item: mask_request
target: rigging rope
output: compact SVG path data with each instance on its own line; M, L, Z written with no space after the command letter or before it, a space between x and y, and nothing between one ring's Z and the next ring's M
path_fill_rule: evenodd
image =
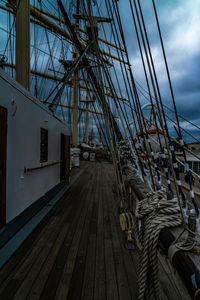
M136 218L142 222L142 225L139 234L139 240L142 247L140 255L140 262L138 268L138 292L139 290L138 300L148 299L151 300L156 300L161 299L159 287L158 273L158 269L157 248L159 235L160 231L164 228L175 227L181 224L182 222L180 215L180 209L177 198L167 199L167 194L166 189L164 189L154 192L148 193L145 199L138 201L135 212Z

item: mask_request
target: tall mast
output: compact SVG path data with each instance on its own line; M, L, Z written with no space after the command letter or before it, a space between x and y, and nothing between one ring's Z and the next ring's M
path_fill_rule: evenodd
M30 0L17 0L16 25L16 80L23 86L27 89L30 90Z
M88 92L87 90L86 99L86 115L85 130L85 143L88 144L88 140L89 126L89 113L88 111L89 107Z
M73 134L73 146L76 147L78 146L78 95L79 97L78 92L78 71L77 69L74 73L73 80L73 87L74 85L73 92ZM80 0L77 0L76 13L77 14L79 14ZM74 57L74 59L75 61L78 55L77 49L75 47ZM78 28L79 24L79 20L76 20L76 25Z

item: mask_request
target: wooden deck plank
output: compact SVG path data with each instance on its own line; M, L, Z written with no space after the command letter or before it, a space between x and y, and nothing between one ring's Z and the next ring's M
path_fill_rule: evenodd
M57 217L55 217L50 224L50 226L42 233L48 238L46 239L45 240L43 236L39 239L38 243L34 246L26 259L21 265L17 271L14 275L15 276L11 276L7 279L10 280L6 282L6 286L2 292L0 294L0 298L4 299L5 296L10 297L10 299L12 299L16 293L18 288L19 288L23 281L30 268L33 264L34 263L34 259L40 254L41 250L45 245L45 244L50 236L55 224L56 224ZM15 282L16 283L12 289L10 287L10 281Z
M83 225L83 230L80 241L79 245L79 249L78 249L73 271L70 282L68 293L68 299L81 299L82 285L84 278L86 260L87 250L89 238L89 234L90 228L89 230L90 219L92 212L92 202L90 202L84 226Z
M93 180L90 184L90 189L87 196L89 202L89 206L85 222L83 228L76 259L75 262L74 268L70 282L69 289L67 297L67 299L81 299L82 289L84 285L84 276L87 266L86 259L89 241L90 235L91 220L92 218L94 202L97 193L97 189L98 173L96 167L95 169L95 173L93 173Z
M87 210L87 206L85 206L84 199L87 192L86 188L79 196L79 201L83 200L83 201L82 205L78 203L73 213L68 221L71 223L71 229L67 235L59 251L55 260L54 264L44 288L41 296L40 299L55 299L55 294L56 296L57 289L60 284L61 276L62 278L63 268L68 261L69 259L69 266L71 263L71 258L70 254L71 254L70 250L72 246L74 250L74 245L76 242L78 237L76 236L80 234L80 222L82 222ZM71 200L74 201L74 199Z
M68 231L70 227L70 223L63 223L63 227L58 235L58 236L53 247L52 246L52 250L46 260L43 264L40 269L40 271L37 275L37 277L33 283L29 292L28 297L33 300L39 299L46 281L47 281L48 277L48 275L50 272L53 266L55 259L56 255L57 256L61 246L62 245ZM24 290L26 290L25 288L24 286Z
M85 268L84 279L82 288L82 292L81 299L84 300L92 300L94 299L93 294L94 296L94 285L95 267L95 263L96 243L96 235L94 234L90 234L88 246L86 261Z
M110 216L108 206L108 202L109 198L108 197L109 193L108 186L107 178L108 178L106 173L104 171L104 176L106 180L106 184L104 187L103 191L103 195L104 203L103 201L104 207L104 243L105 251L106 281L106 289L107 299L115 299L115 300L119 299L118 288L117 283L117 279L115 267L113 251L112 238L112 233L111 229Z
M92 188L92 185L90 181L90 185L88 182L88 189L84 199L85 203L85 207L79 219L78 225L72 243L66 262L64 266L63 271L57 290L55 297L55 298L59 300L63 299L67 299L67 296L69 291L71 278L72 278L72 274L74 269L76 257L78 252L78 249L86 218L87 218L87 213L89 206L90 208L91 202L87 200L90 198L90 192Z
M87 299L102 300L126 300L137 299L137 286L136 267L138 260L137 252L126 250L124 246L124 235L119 226L118 205L118 197L116 193L115 178L112 165L107 163L93 163L87 162L84 167L84 172L81 177L68 191L66 195L57 203L55 207L39 225L3 268L0 272L0 300L21 300L25 299L38 300L64 299L71 300ZM181 291L182 282L176 282L176 276L171 274L172 269L166 267L165 261L161 258L161 277L164 287L163 300L188 299L184 294L185 290Z
M104 221L103 201L103 197L102 188L104 184L104 177L101 175L104 175L101 168L99 168L99 183L97 187L97 191L96 196L98 200L98 208L97 225L97 229L96 250L96 263L95 272L94 295L94 299L98 300L105 299L106 299L106 292L105 271L105 266L104 245L104 226L103 219Z
M113 187L113 175L109 167L107 174L108 178L107 181L111 188L112 187L113 192L110 198L109 205L109 213L111 217L112 230L113 236L113 243L117 244L120 249L119 251L122 257L119 258L119 254L118 256L121 266L118 267L122 270L118 270L118 278L119 291L120 297L125 299L126 295L132 299L137 299L137 279L136 270L138 259L136 262L132 259L132 255L135 256L138 251L130 251L125 249L124 245L125 239L124 234L121 230L119 223L119 215L118 211L119 203L118 195L116 192L116 183ZM123 288L128 285L128 292ZM123 279L119 278L122 277Z
M58 211L62 210L62 205L59 204L61 204L63 199L70 210L71 206L69 202L68 203L70 194L74 192L70 189L65 197L63 196L59 203L57 205L53 210L49 212L47 216L41 221L40 226L38 226L26 240L26 243L23 243L18 249L15 253L10 259L8 263L0 270L0 293L5 287L9 281L23 263L25 261L32 251L32 249L37 242L45 233L47 224L52 221L52 219L56 216L54 215L59 215Z
M50 212L46 218L40 223L41 227L37 227L27 239L25 244L24 242L10 259L5 266L1 269L0 274L0 284L1 282L0 289L0 294L17 271L30 254L35 244L37 239L38 242L45 232L47 223L51 221L48 220L54 221L53 220L52 212Z
M115 263L117 274L118 286L120 299L137 299L137 278L135 270L136 266L131 259L129 251L124 248L124 238L119 223L118 207L119 203L118 199L115 196L113 192L110 197L110 201L108 202L109 208L109 213L111 221L112 237L113 244ZM113 188L113 183L112 174L109 172L107 172L108 177L107 181L110 186L110 189Z
M113 238L112 240L113 242L113 247L114 259L116 270L119 295L120 300L129 300L131 299L131 295L129 285L130 287L128 280L126 272L126 269L124 265L124 253L125 249L122 248L123 244L120 243L119 236L118 237L119 232L115 222L116 221L114 216L111 216L111 226ZM137 287L133 280L131 285L135 286L135 290ZM132 277L131 275L132 281L134 278L132 274L131 273ZM127 253L125 253L126 257Z
M54 228L56 228L56 222L60 217L60 216L63 211L63 204L64 204L66 204L69 208L69 215L73 215L74 208L70 211L71 205L72 204L67 201L71 199L66 197L67 198L63 198L63 203L62 202L57 205L54 211L54 214L52 219L53 220L49 219L49 223L47 223L43 230L39 240L35 243L34 243L33 247L29 250L25 260L22 259L21 262L20 266L18 266L18 269L15 275L14 274L15 282L19 285L15 284L15 285L11 290L10 287L9 281L7 283L7 288L5 288L3 294L0 295L3 300L6 294L10 299L15 296L14 295L19 287L24 278L35 261L40 253L42 248L48 241L50 235ZM77 189L78 186L74 185L76 189L78 195L81 190L80 189L79 187L78 192ZM72 196L74 195L74 191L68 194ZM81 182L86 183L86 180L82 181L81 179ZM13 280L11 275L11 278L9 280ZM23 249L22 247L22 251L23 253ZM21 279L21 281L19 280L17 279Z

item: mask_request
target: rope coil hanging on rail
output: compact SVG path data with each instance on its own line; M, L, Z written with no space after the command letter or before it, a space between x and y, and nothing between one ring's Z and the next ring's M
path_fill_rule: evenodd
M175 227L181 224L182 220L180 214L180 209L177 198L167 199L167 195L166 188L158 191L148 193L145 198L137 203L136 208L135 214L138 221L141 220L142 224L139 234L138 238L142 246L140 254L140 262L138 268L138 292L139 290L138 300L147 299L161 299L160 295L158 273L157 247L158 243L159 234L162 229L168 227Z

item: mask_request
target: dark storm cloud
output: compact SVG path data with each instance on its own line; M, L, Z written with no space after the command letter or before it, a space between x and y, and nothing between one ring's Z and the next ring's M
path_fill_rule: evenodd
M199 0L187 1L189 0L170 0L166 1L156 1L157 9L164 43L174 92L178 111L183 116L200 124L200 4ZM158 35L158 31L156 27L152 5L152 1L141 1L142 8L151 46L152 54L164 103L171 108L173 108L167 77ZM145 79L135 33L129 5L127 1L120 1L120 11L125 22L126 26L124 26L126 39L135 79L146 89ZM183 123L183 126L189 126ZM140 98L144 101L143 97ZM193 128L188 129L193 130Z
M180 94L184 93L185 94L190 94L199 93L200 91L200 52L199 55L194 55L190 61L185 63L183 67L186 71L180 80L177 81L175 85L177 89L177 90Z

